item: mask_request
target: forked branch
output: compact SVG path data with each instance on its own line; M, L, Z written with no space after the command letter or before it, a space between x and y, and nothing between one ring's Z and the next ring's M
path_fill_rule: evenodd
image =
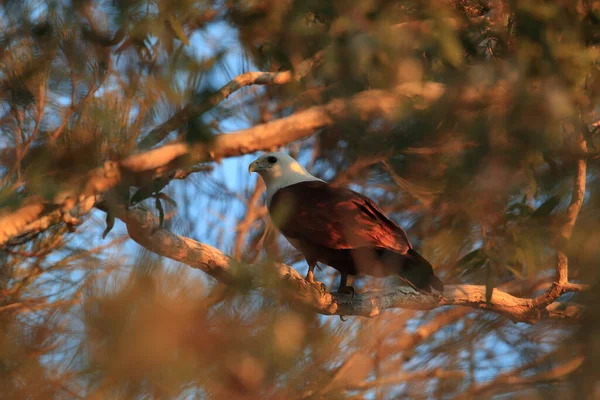
M306 76L313 66L321 60L323 53L321 50L311 58L304 61L298 65L295 72L291 71L271 72L247 72L237 76L201 103L197 104L191 103L186 106L175 114L165 122L149 132L147 136L140 142L140 148L145 149L153 146L159 143L167 137L169 133L176 129L189 120L201 115L216 106L236 91L244 87L254 85L283 85L302 78Z
M543 308L549 305L567 291L579 291L587 286L569 283L568 276L568 258L565 252L566 245L572 234L578 215L583 203L584 199L586 184L587 158L582 158L577 161L575 180L570 203L566 213L565 220L561 227L559 237L557 240L557 253L556 280L548 290L533 300L537 308ZM587 153L587 145L584 135L580 135L578 142L578 150L584 154Z
M559 246L557 253L557 275L558 283L563 284L568 283L568 259L564 251L564 247L570 238L584 199L586 184L587 160L585 157L577 161L577 165L575 181L572 193L572 198L569 206L567 210L565 222L561 228ZM587 153L587 145L583 134L579 141L579 149L583 154Z
M322 106L315 106L286 117L247 129L227 134L216 135L211 144L201 144L174 143L130 156L118 162L110 161L83 176L80 181L85 182L83 189L77 192L68 191L57 194L53 203L43 202L38 198L34 197L24 199L20 208L14 210L0 209L0 246L4 246L15 238L41 231L62 222L75 223L77 218L87 214L102 197L105 193L119 185L130 185L141 186L166 176L175 171L200 162L213 161L255 152L273 149L313 135L317 129L333 125L338 118L342 119L351 115L365 120L381 118L392 119L397 117L396 112L399 105L408 98L416 96L432 101L444 93L444 87L436 83L405 85L392 91L372 90L362 92L349 99L339 99Z
M568 275L567 258L561 246L558 251L557 280L541 296L531 299L517 297L498 289L494 289L490 301L486 301L486 290L485 286L469 285L447 285L444 292L439 295L429 295L416 291L409 287L399 287L377 292L368 292L352 297L332 294L307 282L291 267L281 264L275 265L273 271L278 278L292 284L292 290L287 294L294 300L298 300L323 315L352 315L373 317L390 308L430 309L446 305L459 305L491 311L507 317L516 322L534 323L543 319L571 319L579 317L581 310L579 306L555 302L563 293L587 290L587 285L568 283ZM154 252L202 270L221 281L227 283L235 282L239 277L232 273L232 259L218 250L209 246L156 227L156 223L150 213L140 208L122 212L121 217L126 223L131 237L141 245ZM586 178L586 160L582 159L577 161L577 172L571 201L567 211L567 218L561 229L561 234L563 246L570 237L584 198ZM583 152L587 151L583 138L580 145Z
M270 287L274 281L290 287L283 294L294 304L301 304L322 315L336 315L373 317L390 308L400 308L426 310L448 305L458 305L491 311L505 316L516 322L534 323L543 319L573 319L578 317L581 310L577 306L552 303L544 307L537 306L534 299L519 298L495 288L490 303L486 302L486 290L485 286L469 285L448 285L442 295L428 295L403 286L381 291L358 294L353 298L348 295L333 295L317 285L310 285L295 269L283 264L274 264L267 274L260 279L255 277L264 275L259 273L244 273L247 269L235 268L235 263L230 257L213 247L173 233L158 226L158 222L149 211L139 207L128 210L122 210L118 216L126 223L130 237L142 246L155 253L201 270L222 282L228 284L251 280L256 287ZM585 287L568 286L563 291L581 290ZM260 271L260 266L254 266L253 271Z

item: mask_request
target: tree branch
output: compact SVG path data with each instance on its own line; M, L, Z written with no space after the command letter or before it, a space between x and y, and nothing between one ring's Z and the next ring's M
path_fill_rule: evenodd
M571 201L567 210L565 221L560 229L560 236L557 241L557 260L556 271L557 273L556 282L545 292L533 300L536 307L541 308L547 307L567 291L580 291L585 289L584 285L572 284L568 282L568 258L565 252L566 245L571 236L580 210L583 203L585 193L586 181L587 162L585 158L577 160L576 174ZM587 153L587 146L585 136L581 135L579 139L578 147L581 152Z
M417 381L431 379L462 379L465 375L465 371L455 370L443 370L438 368L438 369L410 372L402 372L396 375L369 381L365 381L360 383L348 386L345 390L368 390L376 387L397 385L412 381Z
M466 399L487 394L489 395L503 389L506 391L507 387L513 387L519 385L525 385L548 382L560 381L575 371L583 364L584 356L578 356L545 372L529 376L519 376L526 370L539 365L547 357L543 356L541 360L537 360L532 365L528 365L527 368L518 368L500 375L490 382L475 386L461 395L456 397L456 399Z
M162 124L151 131L148 134L140 143L139 147L142 149L147 149L159 143L163 140L174 130L181 126L186 122L203 114L213 108L236 91L244 87L254 85L282 85L305 77L312 68L314 64L319 62L324 52L320 51L311 58L306 60L299 64L295 72L291 71L273 72L247 72L237 76L221 88L200 104L191 103L187 105Z
M201 143L197 144L177 143L167 145L141 153L135 154L119 162L109 161L102 166L93 170L81 179L85 184L80 192L69 191L59 193L55 198L60 200L50 204L34 197L25 199L18 210L0 210L0 247L12 240L21 236L42 231L53 225L63 222L75 224L77 218L87 214L101 198L103 194L120 184L142 186L156 179L166 176L174 170L181 169L200 162L217 160L276 148L313 135L317 129L333 125L338 118L345 118L349 115L366 120L377 118L394 119L397 108L407 97L422 97L432 102L444 93L444 86L436 83L402 85L394 91L371 90L359 93L351 98L334 100L325 105L312 107L284 118L232 133L216 135L210 144Z
M375 292L367 292L354 296L332 294L322 289L319 284L311 285L295 269L283 264L274 264L268 276L258 279L261 270L258 266L250 269L235 268L235 261L214 247L175 234L159 227L156 220L149 211L142 208L134 208L121 211L118 217L125 222L131 238L150 251L201 270L228 285L243 282L246 286L251 279L256 286L269 287L275 282L282 282L290 289L285 291L285 296L295 304L301 304L320 314L373 317L390 308L399 308L425 310L448 305L458 305L491 311L507 317L516 322L534 323L543 319L574 319L579 317L580 309L576 307L562 309L561 304L555 303L539 309L532 299L519 298L494 288L491 303L486 303L486 286L468 285L447 285L443 295L428 295L405 286L397 287ZM248 270L254 271L251 275Z
M409 350L413 348L437 332L443 327L448 325L460 319L470 312L471 310L467 308L454 308L438 315L430 321L420 326L416 330L414 333L408 334L404 331L402 336L388 347L389 352L401 352Z
M583 202L585 193L586 181L587 162L585 158L577 160L577 165L575 181L572 193L572 198L566 214L566 220L561 228L560 235L561 235L559 247L557 254L557 277L560 284L568 284L568 259L563 248L566 243L570 238ZM587 154L587 145L585 139L582 134L579 145L579 150Z
M408 97L419 97L427 103L438 99L445 93L445 86L435 83L401 85L393 91L372 90L360 93L347 100L335 100L323 106L316 106L281 119L230 134L217 135L211 144L196 144L176 143L131 156L119 162L108 162L88 174L84 189L79 193L62 193L57 197L65 200L57 203L47 203L34 198L25 199L21 208L11 212L5 210L0 215L0 247L15 238L41 231L61 222L78 223L77 217L84 215L111 189L120 184L140 186L149 181L165 176L199 162L272 149L312 135L316 129L334 124L336 119L353 115L362 119L383 118L394 119L398 105ZM579 309L571 307L563 308L553 302L564 292L585 290L585 286L569 284L560 274L566 275L566 267L558 264L559 279L548 291L534 299L523 299L495 289L490 303L485 302L485 287L466 285L448 286L443 296L429 296L404 287L373 293L364 293L352 299L342 296L334 296L310 285L293 269L284 265L276 265L275 272L279 278L291 283L295 290L292 296L324 315L349 315L374 316L389 308L429 309L446 305L463 305L492 311L518 321L531 323L544 318L557 319L578 317ZM149 212L142 215L135 208L122 216L127 223L132 238L152 251L202 270L226 284L238 280L231 267L231 259L216 249L157 228ZM585 160L580 160L572 201L568 211L568 223L563 231L563 238L570 235L583 199L585 188ZM460 100L467 102L479 101L485 94L464 93ZM145 231L139 227L153 227Z

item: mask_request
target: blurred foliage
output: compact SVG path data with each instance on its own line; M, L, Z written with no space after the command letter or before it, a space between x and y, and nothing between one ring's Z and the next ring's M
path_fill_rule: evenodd
M299 311L267 292L231 289L218 297L219 286L185 266L178 266L136 249L118 223L104 242L106 219L112 229L115 215L95 211L80 228L59 225L34 236L21 238L0 251L0 397L10 399L133 398L452 398L463 393L485 397L497 392L523 398L592 396L597 392L598 332L596 299L600 253L600 187L598 177L599 64L600 6L595 0L296 0L18 0L0 1L0 208L18 208L27 195L54 201L59 194L81 192L87 172L110 160L120 160L137 151L173 140L211 143L215 134L268 121L370 89L399 90L405 85L433 82L445 85L443 96L432 102L418 96L404 99L394 120L362 120L351 114L288 149L317 175L368 194L408 231L411 240L434 265L444 283L486 284L488 289L516 279L523 283L514 293L529 298L554 276L556 238L570 200L581 137L588 141L587 195L568 248L570 281L594 285L587 295L567 295L565 301L591 305L577 327L542 322L535 326L514 325L497 315L455 308L423 312L393 310L373 320L354 318L345 323ZM124 203L148 202L165 227L185 236L213 243L244 264L267 258L293 263L301 259L266 229L261 186L249 185L244 164L237 177L228 166L208 175L191 175L183 182L155 181L109 199ZM245 70L280 71L297 69L305 59L320 58L305 78L287 85L242 89L218 105L205 104L218 87ZM181 121L163 138L150 133L188 104L202 105L203 113ZM582 354L587 356L583 366L567 378L545 379L543 374ZM512 374L518 377L543 377L519 385L501 377ZM355 285L362 291L382 283L366 278ZM325 267L316 277L331 284L331 270Z

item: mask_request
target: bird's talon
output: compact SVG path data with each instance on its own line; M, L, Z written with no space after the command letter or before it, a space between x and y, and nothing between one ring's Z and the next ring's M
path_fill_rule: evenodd
M314 275L313 271L310 271L310 269L305 278L305 279L309 284L313 285L315 284Z
M344 319L345 318L341 315L339 316L341 321L344 322L348 320Z
M275 224L288 241L303 254L308 266L308 272L305 279L309 285L324 292L329 292L325 286L314 279L314 267L319 268L320 261L340 271L339 290L333 294L343 295L344 302L355 299L354 289L346 284L353 282L347 279L359 273L378 276L379 267L370 266L365 270L359 272L354 258L342 263L348 256L347 251L363 254L355 244L361 243L360 248L370 253L369 259L374 256L373 262L396 274L406 281L406 276L414 277L418 281L427 277L432 287L443 289L443 283L434 275L432 265L412 247L405 231L391 222L371 199L350 190L333 186L311 175L295 160L283 152L273 152L262 155L248 166L248 172L259 172L268 189L269 195L267 201L270 215L286 214L286 220ZM160 211L161 223L164 218L161 202L157 200L156 207ZM292 211L289 207L290 200L296 202ZM315 235L315 229L325 234ZM352 241L347 235L352 231ZM136 200L138 191L131 201ZM321 227L328 227L326 231Z

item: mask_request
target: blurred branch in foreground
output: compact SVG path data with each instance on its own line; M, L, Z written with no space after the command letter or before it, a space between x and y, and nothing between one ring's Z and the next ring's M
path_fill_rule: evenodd
M193 145L184 143L168 144L161 147L131 156L121 161L107 161L104 166L93 170L83 177L83 190L79 193L75 189L55 195L59 202L52 203L42 202L35 198L24 199L22 203L26 205L14 211L4 210L0 215L0 246L20 236L42 231L58 223L77 224L77 219L90 211L104 193L118 185L134 185L141 186L169 174L178 169L184 169L196 163L241 155L275 148L314 134L315 129L331 125L335 122L335 118L356 114L365 119L379 117L392 117L399 102L406 96L418 95L429 91L428 86L410 85L395 92L369 91L357 95L349 101L335 100L325 106L313 107L284 118L233 133L217 135L212 145L199 144ZM434 96L438 95L438 85L432 83L435 92Z
M597 396L600 338L598 305L600 220L600 12L595 1L479 0L370 1L24 0L0 2L0 395L1 399L142 398L180 399L446 399L459 397L582 398ZM307 263L268 225L263 186L247 176L247 154L277 149L289 153L317 178L360 192L375 201L390 219L407 231L414 249L428 259L447 288L443 294L425 295L386 279L356 278L357 297L328 293L339 277L331 267L318 272L325 285L306 283L301 274ZM326 315L357 315L345 323Z

